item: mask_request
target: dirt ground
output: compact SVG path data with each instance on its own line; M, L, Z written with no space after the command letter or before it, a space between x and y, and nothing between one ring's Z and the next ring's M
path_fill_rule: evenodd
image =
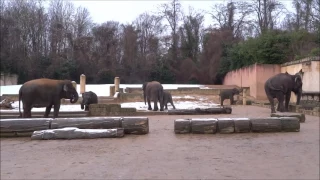
M306 116L306 123L301 123L301 131L290 133L258 133L199 135L191 134L175 135L173 131L173 121L178 118L192 118L201 116L182 116L149 116L150 133L146 135L127 135L123 138L113 139L67 140L30 141L30 138L15 138L1 139L1 179L197 179L301 179L319 179L319 118L314 116ZM219 117L259 117L269 116L270 109L251 106L235 106L231 115L219 115ZM217 115L207 115L202 117L218 117Z

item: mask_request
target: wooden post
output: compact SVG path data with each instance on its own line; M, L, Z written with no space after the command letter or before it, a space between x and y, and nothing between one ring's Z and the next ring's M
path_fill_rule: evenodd
M115 92L120 92L120 86L119 88L120 84L120 78L119 77L115 77L114 82L115 88Z
M246 105L246 90L248 90L244 88L243 91L243 99L242 102L243 100L243 105Z
M86 80L86 76L83 74L81 74L80 77L80 94L83 94L85 92Z
M114 85L110 85L109 89L110 87L109 91L110 95L108 95L113 97L115 93L115 86Z

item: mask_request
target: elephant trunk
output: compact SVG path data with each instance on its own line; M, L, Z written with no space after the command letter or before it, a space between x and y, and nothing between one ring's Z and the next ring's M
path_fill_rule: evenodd
M300 89L297 94L297 100L296 105L299 105L300 103L301 98L302 94L302 90Z
M70 99L70 103L74 104L75 103L78 101L79 96L77 92L75 92L73 98Z

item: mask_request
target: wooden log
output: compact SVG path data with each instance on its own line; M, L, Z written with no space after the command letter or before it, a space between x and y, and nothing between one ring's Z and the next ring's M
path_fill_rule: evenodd
M22 118L24 119L18 118L20 119L0 119L0 129L1 133L14 132L30 132L38 130L42 130L49 129L52 118Z
M278 113L273 113L272 112L271 117L297 117L301 123L304 123L306 119L305 116L306 115L302 113L286 112L282 112Z
M51 125L51 129L57 129L67 127L76 127L80 129L103 129L120 128L121 126L121 117L83 117L81 118L57 118L52 120Z
M1 132L0 135L1 138L14 137L30 137L32 135L33 131L29 131L31 132Z
M232 108L227 106L225 107L219 107L221 106L214 108L204 108L186 109L172 109L168 110L168 115L193 115L210 114L231 114L232 110Z
M217 132L217 119L213 118L193 118L191 121L191 132L195 134L213 134Z
M148 117L123 117L121 121L122 126L120 127L124 128L124 132L127 134L148 134L149 132L149 126Z
M81 129L73 127L67 127L69 128L53 129L37 131L34 131L31 137L32 140L44 140L65 139L85 139L104 138L116 138L123 137L124 135L124 130L123 128L115 129Z
M282 131L289 132L299 132L300 130L300 122L299 118L295 117L280 117L282 125Z
M191 119L176 119L174 122L174 132L177 134L182 134L191 133Z
M251 131L251 122L249 118L232 118L233 122L234 120L234 124L235 132L238 133L246 133Z
M250 119L251 123L251 131L254 132L281 132L282 130L282 126L281 119L277 117L268 117L266 118L252 118Z
M222 134L233 133L234 133L235 129L235 127L234 120L230 118L218 118L218 132Z

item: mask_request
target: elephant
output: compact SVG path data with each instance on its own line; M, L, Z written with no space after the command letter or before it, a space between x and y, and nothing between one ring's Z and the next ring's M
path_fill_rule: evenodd
M157 111L158 110L158 106L157 103L159 99L160 107L160 111L164 111L163 96L163 86L157 81L150 81L152 82L147 82L143 83L143 87L142 85L144 99L145 105L146 103L146 99L148 102L148 110L152 110L151 105L151 101L155 102L154 103L154 107L153 111Z
M82 95L81 109L83 109L81 110L85 109L85 111L89 111L89 105L92 104L98 104L98 99L97 95L93 92L91 91L87 91L89 92L84 92Z
M70 99L70 103L75 104L78 100L79 96L76 90L73 86L70 80L58 80L43 78L39 79L36 79L25 82L19 89L19 111L20 117L27 118L31 118L31 111L33 107L47 107L43 118L47 118L51 109L54 105L54 118L57 118L60 108L61 98ZM20 108L20 100L23 104L23 116L22 116Z
M173 109L176 109L173 103L172 96L170 92L166 91L164 91L163 94L163 101L166 111L168 108L167 107L167 103L170 103L173 107Z
M297 97L297 102L295 103L299 106L302 94L302 84L303 86L302 77L303 74L302 69L297 73L293 75L292 75L286 72L277 74L271 77L265 82L264 89L271 106L271 113L275 113L274 100L272 99L277 98L278 102L278 105L277 110L281 112L288 112L288 108L291 96L291 92L294 92ZM285 106L283 105L283 101L285 101Z
M233 96L236 94L240 95L239 94L243 91L236 88L232 88L234 89L226 89L221 91L219 95L220 97L220 101L221 101L220 103L222 107L223 105L223 101L226 99L230 99L230 105L233 105L235 101L234 100Z

